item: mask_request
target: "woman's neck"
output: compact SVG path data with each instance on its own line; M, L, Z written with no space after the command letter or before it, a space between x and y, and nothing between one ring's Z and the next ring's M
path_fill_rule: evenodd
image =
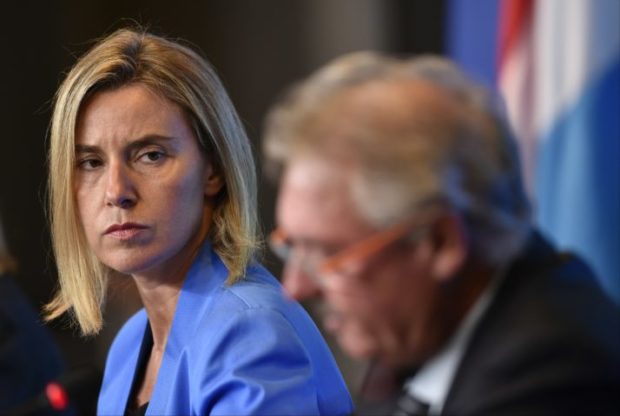
M153 337L153 350L165 349L167 337L171 327L181 289L185 280L186 276L206 237L209 228L203 225L200 229L178 253L159 267L142 273L135 273L133 277L149 320Z
M149 285L147 286L137 283L138 289L142 302L147 314L153 337L153 349L164 349L166 344L168 334L171 328L181 287L183 280L177 284L170 283L162 283L155 286Z

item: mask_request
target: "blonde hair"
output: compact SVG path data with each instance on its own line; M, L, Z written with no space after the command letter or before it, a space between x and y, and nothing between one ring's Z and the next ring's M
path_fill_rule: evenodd
M88 245L83 228L78 217L74 194L75 131L81 107L88 98L100 91L113 89L134 83L140 83L180 106L188 114L202 149L211 159L224 178L225 186L218 196L209 237L214 249L228 268L229 274L227 282L231 284L243 277L246 267L252 260L258 245L255 166L250 144L238 115L214 69L199 55L188 47L164 38L135 29L120 29L100 41L77 62L65 78L57 93L51 124L49 159L49 210L52 240L59 276L59 290L54 298L46 307L47 319L54 319L69 309L84 335L97 333L102 327L102 309L105 299L110 270L98 260Z
M500 264L520 250L530 229L530 208L522 183L517 149L501 104L491 92L473 82L447 59L433 56L398 59L370 52L358 52L336 59L294 88L268 115L264 135L264 150L269 164L266 169L275 174L295 157L308 155L349 161L355 169L350 191L359 212L372 224L381 227L404 219L427 206L430 200L446 205L461 213L468 228L474 252L491 263ZM385 103L390 99L400 99L398 107Z

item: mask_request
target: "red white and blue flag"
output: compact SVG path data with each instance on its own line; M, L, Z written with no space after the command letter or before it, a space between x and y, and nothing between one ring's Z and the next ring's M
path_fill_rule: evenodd
M620 303L620 0L450 0L448 4L448 49L451 55L475 76L490 84L497 84L505 99L509 117L520 143L522 163L527 186L533 199L537 222L543 232L560 246L578 252L589 262L612 297ZM472 54L480 55L480 42L487 43L482 60L476 61ZM487 16L483 22L475 14ZM489 45L489 39L495 39L496 45Z

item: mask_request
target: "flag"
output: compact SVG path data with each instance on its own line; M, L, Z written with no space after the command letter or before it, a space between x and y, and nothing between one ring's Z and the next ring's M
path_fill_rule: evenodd
M620 303L620 0L503 0L497 3L495 34L487 32L486 36L496 39L497 72L486 79L496 82L506 101L509 117L519 141L526 185L533 202L536 222L542 231L560 247L579 253L592 267L606 290L616 301ZM462 2L474 7L476 1L452 0L449 4L448 32L454 32L456 26L449 24L458 20L460 15L455 16ZM457 54L466 55L466 48L476 48L475 44L449 49L457 61L461 60ZM458 34L452 33L447 39L457 38ZM488 59L481 66L490 66Z

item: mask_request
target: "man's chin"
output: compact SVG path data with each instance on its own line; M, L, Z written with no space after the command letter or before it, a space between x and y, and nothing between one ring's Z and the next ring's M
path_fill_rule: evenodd
M375 343L367 341L368 340L357 339L353 337L345 337L337 334L338 343L342 349L344 351L350 356L355 359L365 360L368 359L375 358L377 354Z

